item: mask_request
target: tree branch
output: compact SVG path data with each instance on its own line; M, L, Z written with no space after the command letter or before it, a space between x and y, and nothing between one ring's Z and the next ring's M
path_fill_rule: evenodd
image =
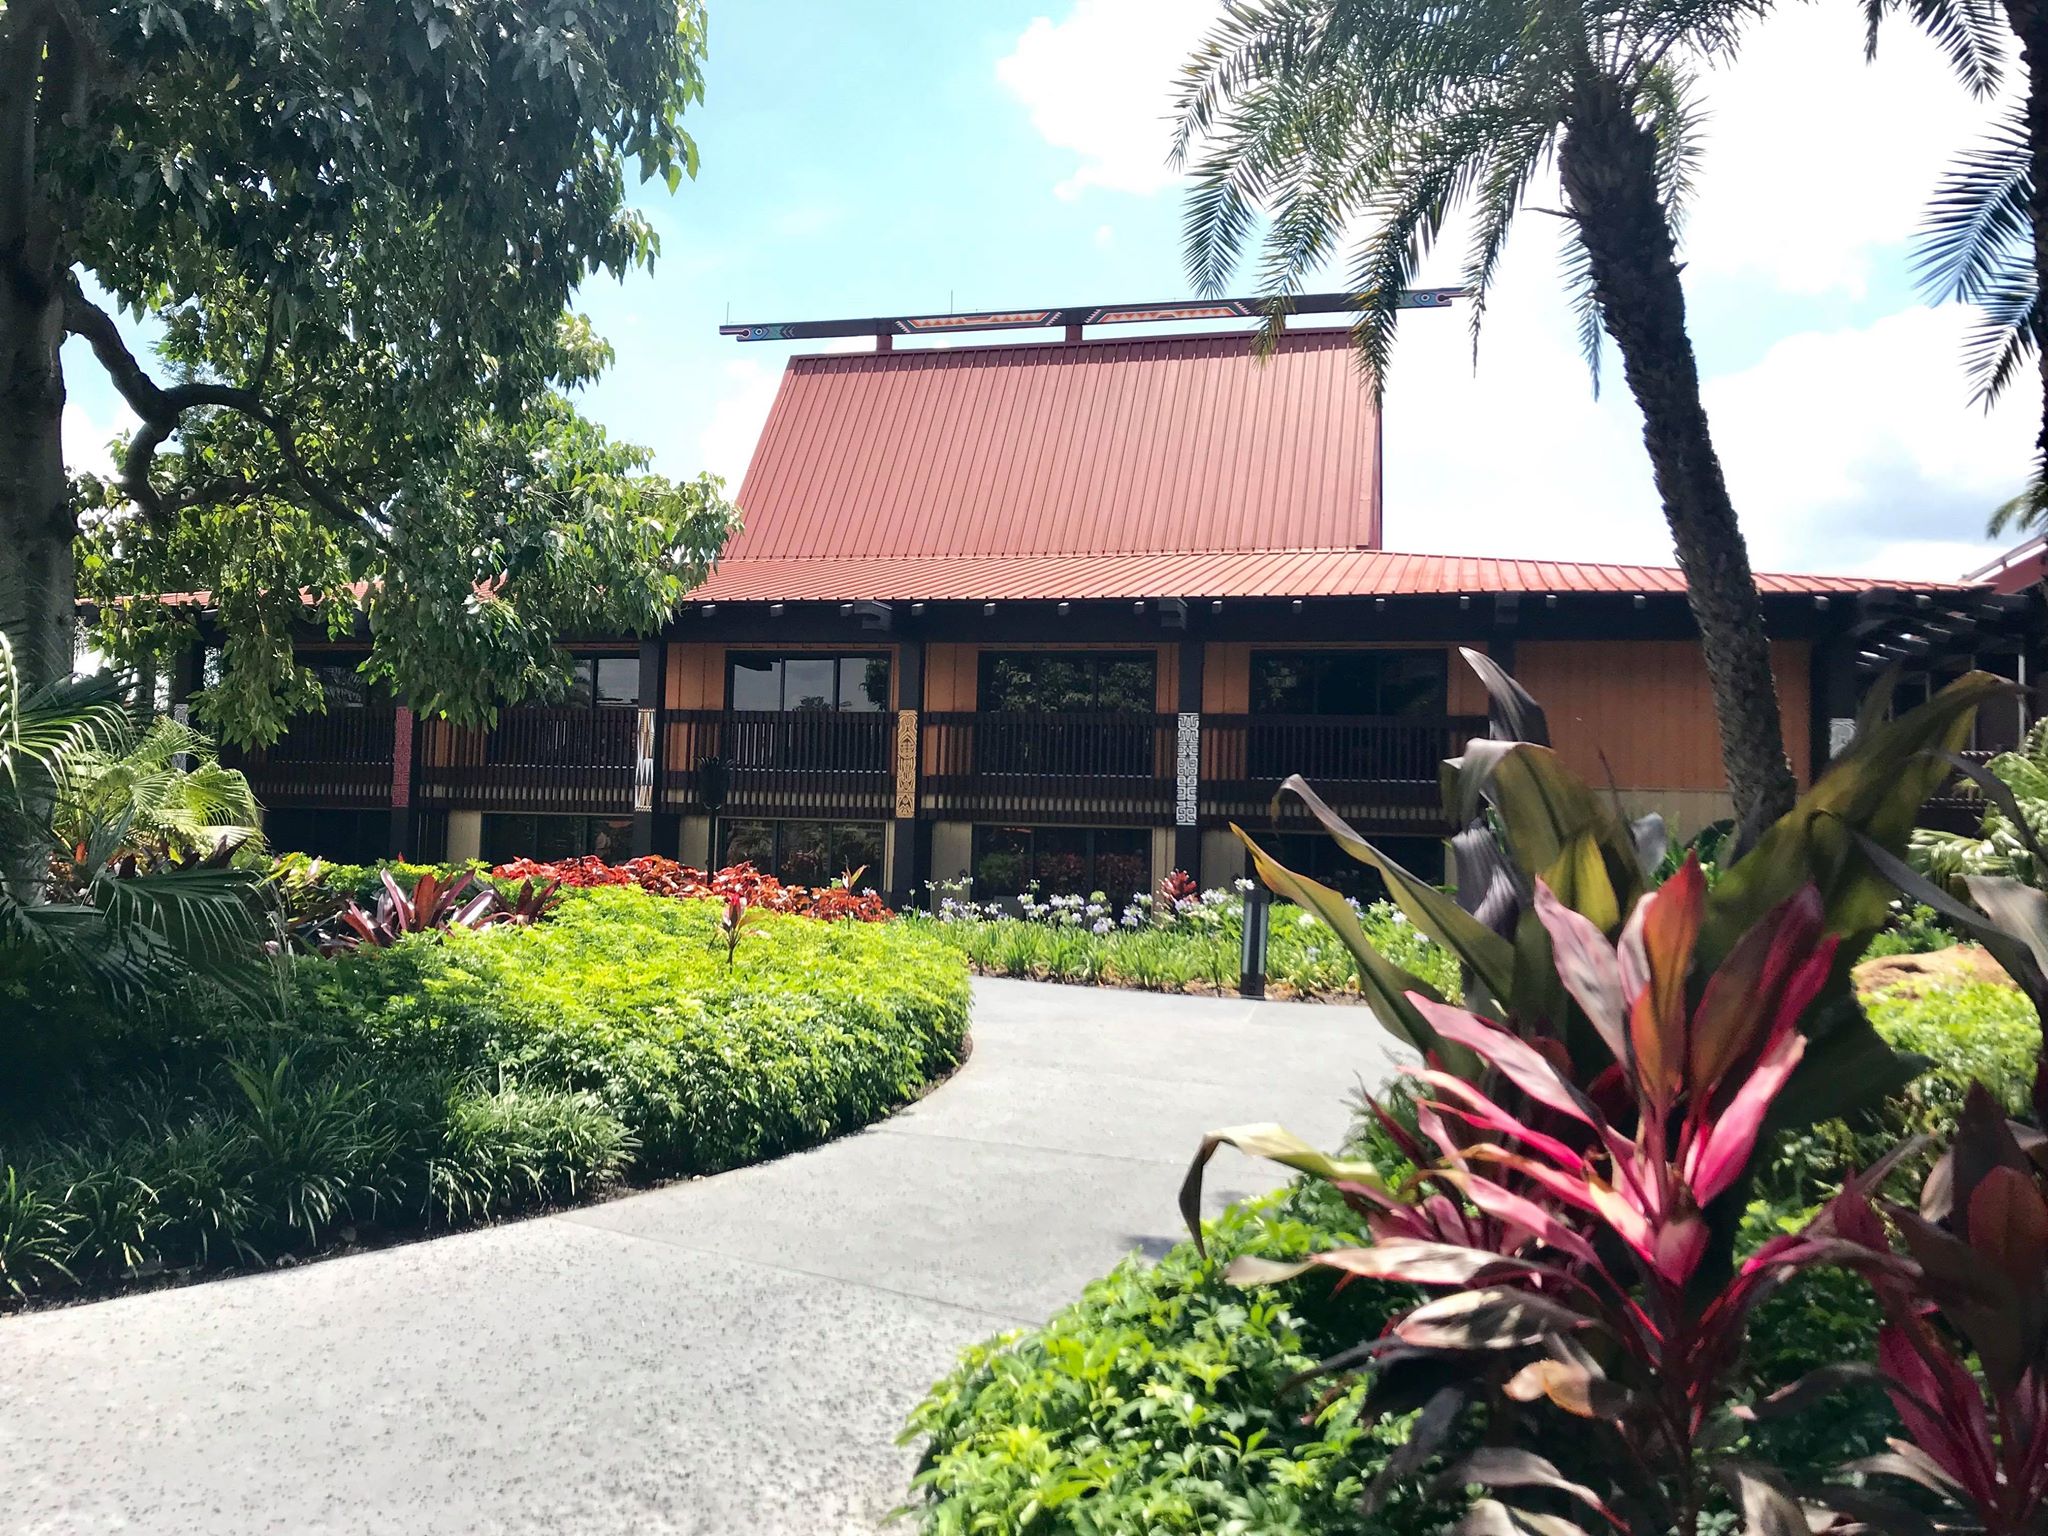
M74 276L67 274L65 282L65 330L86 340L117 389L142 422L124 457L121 489L159 529L170 514L193 501L167 505L148 477L156 454L188 410L209 407L233 410L268 430L293 483L321 512L380 543L384 532L370 515L350 505L312 473L299 449L291 422L265 406L256 389L196 381L164 388L147 374L129 349L111 315L87 298Z

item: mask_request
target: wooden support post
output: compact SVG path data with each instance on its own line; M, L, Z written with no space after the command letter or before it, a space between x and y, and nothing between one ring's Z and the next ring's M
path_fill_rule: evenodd
M918 814L923 680L924 642L920 636L907 635L898 643L896 693L898 706L893 756L895 786L890 866L882 881L888 902L899 908L914 903L929 860L929 842L919 838Z
M673 858L677 850L678 836L671 817L659 813L661 803L663 668L666 646L658 639L644 640L639 647L638 690L639 715L636 734L631 847L635 857L662 851Z
M392 781L387 851L391 859L404 860L412 842L413 832L412 792L415 764L415 717L412 710L402 706L395 709L392 758Z
M1205 642L1191 633L1178 642L1178 714L1176 736L1176 819L1173 856L1175 867L1200 879L1200 802L1201 714L1204 687L1203 674Z

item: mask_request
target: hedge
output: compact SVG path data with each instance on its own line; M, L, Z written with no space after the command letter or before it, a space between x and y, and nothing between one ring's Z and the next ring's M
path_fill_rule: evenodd
M383 1233L453 1226L582 1198L612 1181L709 1172L778 1154L867 1123L914 1096L960 1057L967 1017L967 970L956 953L913 927L766 917L743 937L731 968L716 934L718 907L611 889L571 895L543 925L407 938L394 947L295 962L285 1018L268 1023L199 1001L103 1046L91 1068L6 1117L0 1136L0 1302L220 1263L261 1263Z

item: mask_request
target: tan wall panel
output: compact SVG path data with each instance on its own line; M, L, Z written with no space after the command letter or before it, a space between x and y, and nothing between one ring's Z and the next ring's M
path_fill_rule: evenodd
M670 709L721 709L724 704L724 645L672 642L668 647L664 693L666 707Z
M1725 785L1710 690L1699 645L1688 641L1539 641L1517 646L1515 671L1519 681L1545 706L1555 745L1568 766L1598 786L1610 776L1625 789L1723 792ZM1781 642L1772 647L1781 708L1792 766L1802 783L1809 779L1809 648L1805 642Z

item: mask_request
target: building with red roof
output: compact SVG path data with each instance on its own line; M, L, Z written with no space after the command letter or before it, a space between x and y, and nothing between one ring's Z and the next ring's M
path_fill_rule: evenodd
M1229 822L1258 828L1314 869L1328 845L1270 798L1284 775L1302 771L1349 817L1423 872L1443 871L1436 765L1486 729L1486 698L1458 649L1489 653L1546 704L1557 749L1580 771L1690 832L1728 810L1704 666L1677 569L1423 554L1382 548L1382 423L1343 328L1291 329L1261 358L1247 333L1090 334L1110 322L1188 317L1188 305L729 328L753 340L872 335L875 350L792 358L737 496L745 528L663 635L576 642L577 691L562 707L509 710L493 733L461 731L359 698L346 644L324 655L336 707L247 764L273 814L273 840L344 855L404 848L451 858L658 850L698 863L744 859L809 884L863 864L899 900L928 881L969 880L981 900L1026 888L1136 891L1178 866L1213 884L1244 868ZM1802 783L1826 760L1870 675L1899 663L1924 687L1973 662L2017 674L2036 600L2006 585L1761 574L1790 754ZM1063 326L1065 340L897 349L899 334ZM1243 300L1195 309L1251 314Z

